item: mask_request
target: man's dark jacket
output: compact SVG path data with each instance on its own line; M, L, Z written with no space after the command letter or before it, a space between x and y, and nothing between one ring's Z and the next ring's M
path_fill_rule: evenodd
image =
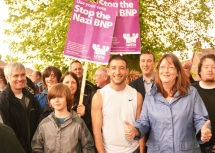
M130 86L134 88L140 93L141 93L142 96L144 100L145 96L145 92L146 94L144 86L143 76L142 76L133 81L129 83Z
M3 153L25 153L25 152L18 141L14 132L11 128L1 123L0 124L0 152Z
M26 110L15 96L10 87L10 84L8 83L6 88L1 92L0 97L0 114L3 121L3 123L7 125L13 129L21 145L26 152L31 152L31 141L34 134L36 130L40 116L41 112L41 109L38 102L36 100L33 95L24 88L22 92L24 96L28 99L29 103L27 107L27 112Z
M88 128L92 135L93 135L92 126L91 111L91 106L92 98L96 91L96 87L90 82L86 80L84 93L83 102L84 106L85 104L85 115L82 116L82 118L85 122ZM81 89L81 84L80 87Z

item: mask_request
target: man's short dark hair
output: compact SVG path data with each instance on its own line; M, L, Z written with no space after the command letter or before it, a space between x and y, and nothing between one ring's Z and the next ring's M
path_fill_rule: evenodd
M153 53L147 50L148 51L143 51L140 56L144 54L151 54L153 57L154 63L156 61L155 56Z
M123 60L126 64L126 69L128 65L128 63L124 56L118 55L114 55L109 59L108 64L108 68L110 65L111 61L116 60Z
M200 59L199 65L198 63L198 74L201 79L201 75L200 74L203 62L205 59L210 59L214 61L215 63L215 55L213 54L208 54L204 56Z
M42 77L42 75L40 71L35 71L36 75Z
M75 63L80 63L82 66L82 63L80 61L76 60L72 61L70 64L70 68L72 64Z

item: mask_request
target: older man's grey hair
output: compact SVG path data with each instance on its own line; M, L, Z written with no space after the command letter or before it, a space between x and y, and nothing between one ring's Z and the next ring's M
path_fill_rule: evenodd
M7 77L11 76L12 72L18 70L23 69L25 72L25 68L24 65L18 62L11 62L13 63L9 63L5 66L4 70L5 78L7 75Z

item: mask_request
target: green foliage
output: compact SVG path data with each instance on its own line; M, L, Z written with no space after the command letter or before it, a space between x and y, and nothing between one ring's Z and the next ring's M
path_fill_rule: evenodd
M6 55L5 60L4 58L5 63L16 62L20 59L17 57L11 57L10 55Z
M96 64L90 63L89 63L88 67L87 76L87 80L93 83L95 83L93 79L93 77L95 73L95 72L97 69L97 68Z
M64 72L68 70L68 63L73 59L67 58L63 55L63 52L68 31L74 0L46 0L48 1L40 0L36 1L28 0L4 0L9 8L9 17L6 21L9 25L4 34L11 36L15 36L18 38L9 42L11 50L15 53L20 52L26 55L26 58L22 61L30 61L35 64L36 69L40 70L49 65L53 65L60 68ZM182 0L184 1L176 0L163 1L157 0L151 0L145 1L139 0L139 10L141 39L141 51L148 50L152 51L158 60L163 53L176 51L180 51L183 56L183 50L193 50L197 41L205 42L209 43L214 48L215 39L211 37L207 34L207 30L213 27L213 21L211 18L214 14L213 10L215 10L213 0ZM140 71L139 66L139 55L125 55L125 56L129 62L129 68ZM93 81L92 77L97 67L95 64L90 64L88 70L88 80Z

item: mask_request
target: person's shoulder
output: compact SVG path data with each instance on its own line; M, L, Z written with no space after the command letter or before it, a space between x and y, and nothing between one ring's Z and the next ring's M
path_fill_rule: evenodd
M32 104L34 108L40 108L39 104L38 100L39 101L35 96L30 93L26 94L27 93L23 94L29 99L31 104ZM28 91L27 90L27 92L28 92Z
M126 85L126 87L130 92L130 90L134 91L138 91L136 89L129 85Z
M94 85L94 84L87 80L86 79L86 84L89 85L95 86Z
M97 90L95 94L98 95L98 94L101 95L102 94L113 90L108 83L107 85L102 88Z
M77 116L79 115L73 110L71 110L70 113L72 119L79 118L81 118Z
M71 118L73 121L74 122L79 123L77 124L82 124L84 122L82 118L77 116L79 115L73 110L70 111L71 117Z
M190 85L188 90L188 94L196 94L198 92L195 86L191 85Z
M2 94L2 93L1 91L0 98L0 105L5 105L9 104L9 100L7 99L6 95Z
M2 100L6 99L6 97L1 91L0 97L0 101L4 101Z
M96 86L92 83L90 81L86 80L86 84L84 85L89 86L92 88L96 89Z
M195 87L198 87L199 85L199 81L192 83L191 85Z
M49 115L43 119L42 120L39 124L38 126L41 127L41 126L50 122L51 122L51 116L50 115L52 114Z
M3 134L10 133L14 133L13 129L8 126L4 125L5 124L0 123L0 133L5 133Z
M46 97L48 92L48 90L46 89L44 90L35 96L34 97L38 100L39 100Z
M146 91L146 95L152 96L150 95L155 96L158 92L158 88L157 84L153 84L152 88L147 92Z
M8 84L6 87L6 88L3 89L0 93L0 98L7 97L9 95L10 89Z
M22 91L24 95L24 96L30 99L34 99L34 95L25 88L24 87Z
M107 88L103 87L102 89L98 89L93 96L94 100L95 99L101 98L103 92L104 93L105 92Z
M129 83L130 86L133 86L138 84L142 81L143 83L143 76L140 76L140 77L136 79Z

